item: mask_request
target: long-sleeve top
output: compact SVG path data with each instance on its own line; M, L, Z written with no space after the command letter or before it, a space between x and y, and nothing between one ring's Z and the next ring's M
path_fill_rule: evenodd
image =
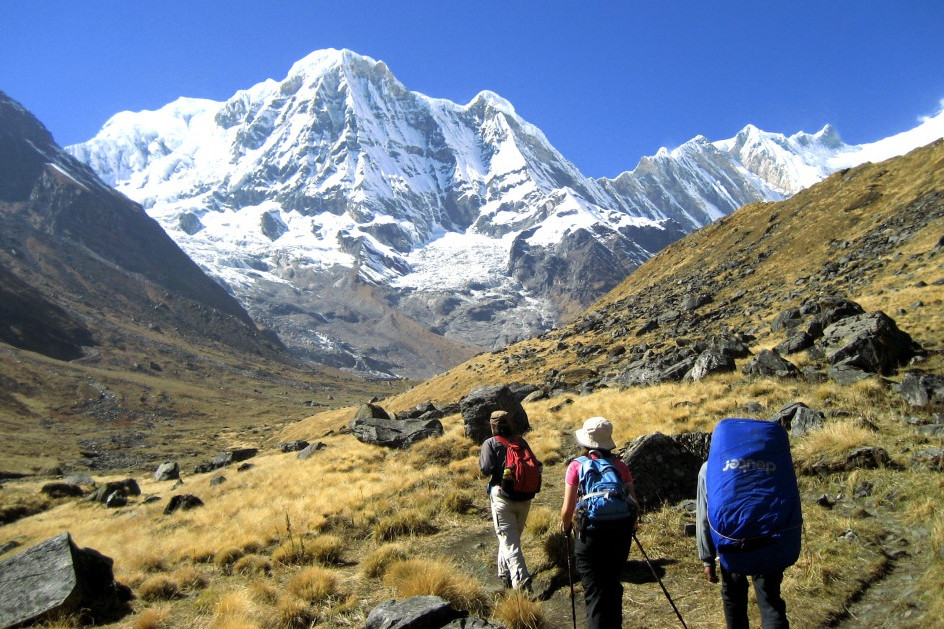
M698 474L696 506L696 537L699 559L707 566L713 566L716 558L716 550L711 535L707 512L707 487L706 478L707 462L701 466Z

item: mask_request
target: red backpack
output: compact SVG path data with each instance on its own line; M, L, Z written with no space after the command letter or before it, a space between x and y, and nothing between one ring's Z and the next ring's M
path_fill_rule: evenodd
M512 498L520 500L533 498L541 489L541 480L542 465L529 448L524 446L519 438L509 440L497 435L494 438L506 447L506 457L502 481L502 490Z

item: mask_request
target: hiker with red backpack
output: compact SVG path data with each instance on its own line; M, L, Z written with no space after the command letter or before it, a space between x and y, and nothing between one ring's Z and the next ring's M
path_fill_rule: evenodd
M787 629L789 625L781 592L784 570L798 560L801 548L802 518L800 497L787 433L778 423L755 419L727 418L718 423L713 432L708 458L699 471L696 506L696 541L705 577L712 583L719 582L715 566L716 555L721 565L721 594L727 629L748 629L748 579L752 580L763 629Z
M577 571L583 586L588 628L612 629L622 627L622 600L623 588L620 579L637 525L638 507L631 473L626 464L613 453L615 443L612 437L612 424L603 417L590 417L575 434L577 443L584 448L583 454L572 461L566 471L563 503L561 509L561 529L568 539L572 530L576 533L574 554Z
M495 530L498 540L497 564L498 574L505 587L531 592L531 576L527 568L521 545L521 535L525 527L533 497L540 490L542 465L537 459L524 437L514 434L509 413L500 409L490 415L490 426L493 436L482 443L479 464L481 472L489 477L488 492Z

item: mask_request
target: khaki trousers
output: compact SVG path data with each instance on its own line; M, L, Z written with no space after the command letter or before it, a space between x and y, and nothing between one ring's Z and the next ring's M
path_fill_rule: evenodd
M530 574L527 568L521 546L521 535L524 530L531 504L531 500L517 501L511 500L501 495L499 486L493 486L490 492L490 500L494 526L498 541L497 565L499 578L508 577L513 587L517 589L530 586Z

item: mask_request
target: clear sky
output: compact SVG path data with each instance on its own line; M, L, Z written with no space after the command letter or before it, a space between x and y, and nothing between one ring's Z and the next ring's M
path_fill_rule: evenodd
M283 79L294 62L318 48L346 48L385 62L407 89L465 104L481 90L489 89L508 99L522 117L541 128L555 147L587 176L612 176L635 167L640 157L654 154L662 146L673 148L699 134L713 141L731 137L748 122L772 132L816 131L831 122L848 144L871 142L914 127L919 117L939 113L944 95L944 3L939 0L748 0L591 0L475 1L433 0L0 0L0 89L32 110L62 146L90 139L110 116L122 110L156 109L182 95L222 100L267 78Z

